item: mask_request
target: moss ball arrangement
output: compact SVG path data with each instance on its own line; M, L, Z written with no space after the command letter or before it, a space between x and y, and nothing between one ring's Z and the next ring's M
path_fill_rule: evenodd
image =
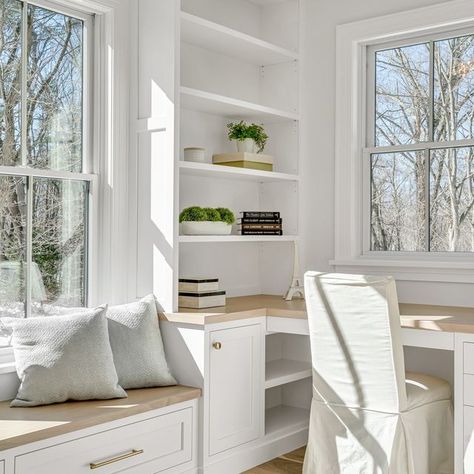
M196 206L192 206L184 209L180 214L179 219L180 223L189 221L196 222L202 221L221 222L231 225L235 222L235 217L231 210L224 208L204 208Z
M238 122L232 122L227 125L228 132L228 136L229 140L243 141L247 139L252 139L255 143L258 151L256 152L260 153L264 150L268 137L264 130L263 126L253 123L249 124L243 121Z

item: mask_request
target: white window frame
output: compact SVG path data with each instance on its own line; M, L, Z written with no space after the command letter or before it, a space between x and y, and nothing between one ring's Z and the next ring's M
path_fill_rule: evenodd
M101 275L126 275L126 267L117 263L116 254L119 249L126 247L125 232L117 232L126 221L122 224L117 222L127 200L126 175L128 152L128 140L129 124L126 112L128 105L128 63L123 54L124 44L119 41L119 29L127 26L127 17L121 9L121 0L28 0L29 3L35 4L74 16L81 15L94 16L93 31L89 32L87 45L91 48L93 64L87 73L93 75L90 81L93 91L87 90L87 103L89 127L84 145L89 152L91 158L82 173L78 173L78 180L90 180L88 267L88 306L95 306L105 301L112 302L120 296L121 288L116 283L120 276L100 278ZM1 348L0 353L0 375L15 371L13 352L12 348ZM20 174L33 173L38 176L59 177L57 171L27 169ZM115 110L121 110L124 115L119 121L114 115ZM8 167L8 174L14 174L15 167ZM71 179L72 174L67 172L67 178ZM115 59L122 54L121 60Z
M371 188L371 181L370 158L372 154L394 153L402 151L411 151L424 150L427 159L431 150L449 148L474 147L474 139L470 139L443 141L432 141L433 127L433 108L430 106L430 114L428 122L428 133L430 140L406 145L382 146L375 146L375 72L375 52L424 43L432 43L436 41L469 35L474 35L474 26L467 29L450 30L445 32L407 38L403 40L384 42L366 47L367 78L366 83L367 102L366 141L362 152L363 156L364 209L363 242L363 254L380 257L389 256L402 256L406 258L423 258L427 254L441 258L450 259L453 255L466 259L473 258L474 252L430 252L384 251L371 251L371 206L370 202ZM426 239L429 239L430 231L429 227L430 222L428 218L424 224ZM429 95L432 102L432 82L429 86ZM429 206L428 198L425 205ZM429 207L426 214L430 213ZM429 183L427 182L427 191Z
M17 166L0 166L0 176L16 176L28 178L54 178L75 181L87 182L89 186L89 197L87 205L87 223L86 252L87 256L86 277L86 304L88 303L90 291L94 286L94 276L89 261L89 252L96 230L93 224L96 220L95 215L98 209L97 194L92 191L97 184L97 174L93 174L97 167L94 158L92 143L93 130L91 117L93 116L92 89L93 74L94 16L81 11L55 4L47 0L21 0L23 4L22 15L23 25L27 20L27 9L30 4L52 10L57 12L83 21L83 96L82 103L83 123L88 124L82 131L83 152L82 157L82 172L72 172L44 169L38 169L26 166L26 136L22 136L22 148L21 152L23 165ZM32 258L31 226L32 206L32 191L30 188L27 193L28 207L28 219L25 245L27 250L26 269L26 278L30 281ZM22 124L26 121L26 91L23 89L21 98ZM26 72L26 56L22 49L22 77ZM26 299L31 302L31 283L26 285L27 291ZM31 316L31 306L27 306L26 317Z
M402 280L407 280L474 283L474 253L388 252L370 251L370 165L368 156L375 148L368 146L367 138L370 133L368 107L368 88L373 87L367 72L369 48L378 47L383 43L397 45L414 43L424 36L445 35L454 31L474 31L474 2L470 0L460 0L344 25L337 26L336 67L336 131L335 154L336 167L335 198L335 258L330 263L339 270L378 273L390 273ZM383 147L377 147L377 152L383 151ZM419 144L423 149L427 144Z

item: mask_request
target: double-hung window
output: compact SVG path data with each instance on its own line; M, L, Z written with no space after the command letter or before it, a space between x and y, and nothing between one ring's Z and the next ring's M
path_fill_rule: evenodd
M89 85L91 74L90 44L92 29L92 17L73 11L55 9L45 1L0 0L0 316L26 317L53 313L65 306L83 306L87 304L88 290L88 245L90 213L90 193L93 180L90 135L91 112L89 105Z
M430 253L474 252L474 30L452 32L406 40L402 42L367 47L367 93L368 101L366 118L367 132L364 159L369 184L365 192L370 195L367 224L367 247L370 252L419 252Z

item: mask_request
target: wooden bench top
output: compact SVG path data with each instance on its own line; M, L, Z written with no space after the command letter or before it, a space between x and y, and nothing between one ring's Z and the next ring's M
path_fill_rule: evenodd
M182 386L173 386L165 387L128 390L128 398L107 400L79 401L72 401L64 403L37 407L21 408L10 408L9 402L0 402L0 451L12 448L108 422L201 397L201 389Z

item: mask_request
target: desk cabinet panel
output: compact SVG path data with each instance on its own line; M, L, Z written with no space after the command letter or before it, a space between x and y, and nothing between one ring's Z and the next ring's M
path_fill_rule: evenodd
M466 374L464 374L463 378L464 384L463 391L464 401L464 405L474 406L474 375Z
M463 345L463 367L464 373L470 374L474 374L474 343L470 343L466 342Z
M464 406L464 434L463 438L464 450L464 474L474 473L474 407Z
M5 470L5 464L3 460L1 461L0 462L0 474L4 474Z
M209 436L209 454L212 455L256 439L260 434L262 412L261 405L263 386L261 359L262 338L261 325L251 325L214 331L210 332L210 390L209 401L210 405Z

